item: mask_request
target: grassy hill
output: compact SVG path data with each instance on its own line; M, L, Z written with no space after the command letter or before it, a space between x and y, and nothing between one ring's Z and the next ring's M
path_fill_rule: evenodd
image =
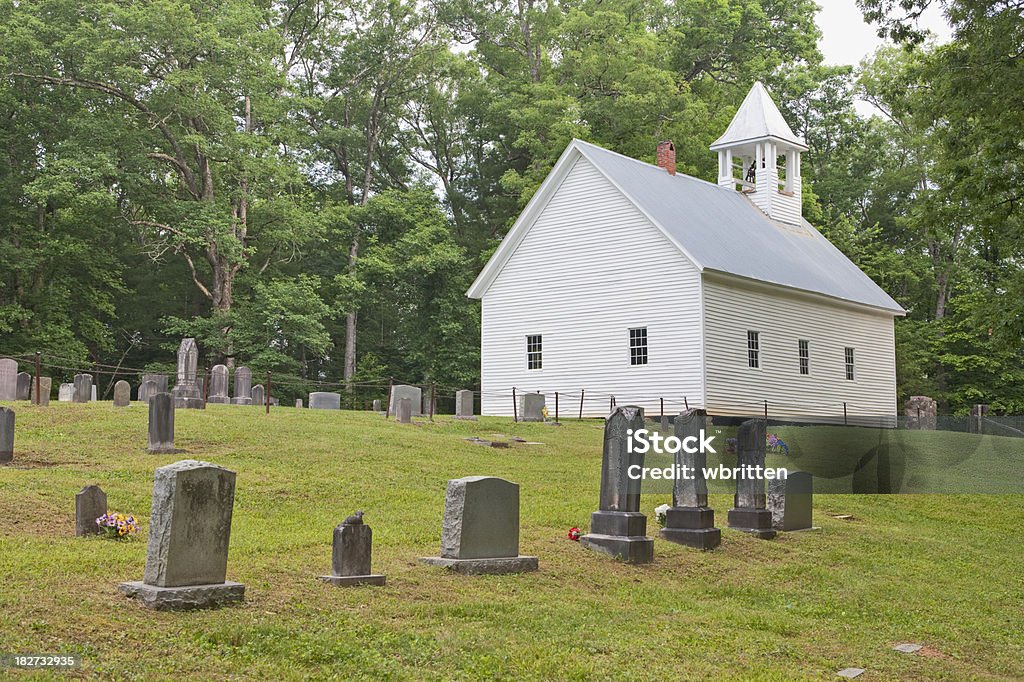
M275 409L268 417L258 408L219 405L176 413L178 456L146 454L146 409L55 403L44 409L18 402L15 461L0 472L0 653L78 652L86 662L79 675L126 679L474 678L537 679L828 679L848 665L869 669L863 679L1024 679L1024 581L1020 556L1024 538L1024 495L823 495L816 498L816 532L788 533L766 543L726 529L719 550L703 553L656 540L654 564L638 567L619 564L565 539L569 526L586 528L599 496L601 423L590 421L556 427L491 419L399 425L369 413ZM186 613L152 613L116 593L117 583L142 578L153 469L185 457L211 461L238 471L228 578L247 584L243 606ZM515 576L460 577L417 563L416 557L437 554L446 480L472 474L502 476L521 484L521 552L540 556L540 572ZM329 568L331 529L358 508L374 530L374 570L389 576L384 588L335 588L315 580ZM111 510L136 513L144 524L140 537L127 543L73 537L74 493L90 482L104 487ZM517 436L544 444L495 449L467 443L464 437ZM669 495L644 495L649 535L657 534L652 510ZM901 641L926 644L922 655L899 654L890 648ZM716 494L712 501L720 527L732 498Z

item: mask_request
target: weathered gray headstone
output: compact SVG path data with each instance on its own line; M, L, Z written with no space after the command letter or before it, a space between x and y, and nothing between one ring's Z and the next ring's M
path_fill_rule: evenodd
M734 508L728 511L728 526L763 539L770 539L776 536L776 532L772 527L772 513L766 508L765 479L742 474L750 467L764 467L766 446L766 422L762 419L754 419L741 423L737 433L737 467L741 470L737 473L735 501Z
M264 387L262 384L258 384L253 386L251 395L252 399L252 404L261 407L265 406L266 396Z
M448 481L442 532L440 557L421 558L422 562L448 568L460 573L473 574L493 574L514 573L538 570L537 557L519 555L519 485L500 478L481 476L472 476Z
M39 399L36 398L36 381L32 380L30 400L34 403L36 403L40 406L48 406L50 400L50 396L52 388L52 377L39 377Z
M139 387L138 394L138 398L140 402L147 404L152 396L160 392L168 392L166 391L159 391L157 383L152 380L147 380Z
M396 420L400 423L406 424L411 423L411 419L413 406L412 401L408 398L403 398L398 401L398 405L396 415Z
M682 448L674 455L677 472L685 473L688 477L678 475L673 482L673 504L665 514L665 526L659 532L660 537L672 542L705 550L709 550L721 545L721 530L714 527L714 512L708 505L708 491L704 471L706 464L706 453L698 451L691 454ZM704 439L707 416L706 411L701 409L688 409L677 416L674 421L674 436L682 443L701 443Z
M436 414L436 400L432 395L431 391L427 390L422 392L422 400L421 413L424 415L429 415Z
M527 393L522 396L521 406L522 410L520 420L526 422L540 422L544 421L545 395L538 393Z
M381 410L381 400L379 399L374 399L372 402L372 411L376 412L380 412Z
M17 374L16 400L26 401L29 400L31 392L32 375L27 372L21 372Z
M7 463L13 459L15 420L15 413L12 409L5 407L0 407L0 464Z
M240 583L225 582L235 486L235 473L218 465L192 460L185 460L156 469L146 562L143 581L120 584L119 590L131 597L140 599L145 606L158 609L174 609L193 608L243 600L245 587Z
M347 586L364 584L375 585L385 585L385 575L371 574L372 533L371 526L364 524L361 511L346 519L334 529L332 552L332 575L321 576L322 580L338 586Z
M91 387L90 394L90 401L92 402L96 402L97 400L97 387L94 383Z
M138 394L138 401L148 403L150 397L154 394L168 392L168 379L167 375L161 374L152 374L148 373L142 375L142 381L139 387ZM146 384L151 381L151 385Z
M75 507L76 511L75 524L75 536L85 536L98 534L102 531L95 521L107 513L107 496L98 485L87 485L75 497Z
M937 426L937 400L927 396L912 396L905 402L904 413L906 420L906 429L935 430Z
M309 394L309 409L340 409L341 402L340 401L341 397L340 394L331 392L313 392Z
M406 398L410 400L414 416L421 415L420 409L422 404L422 391L419 387L406 385L396 385L392 387L390 399L390 414L397 414L398 404L401 399Z
M298 398L296 399L295 400L295 407L298 408L302 408L304 407L303 400L304 399Z
M591 514L590 532L580 538L581 544L593 550L608 554L629 563L648 563L653 561L653 540L646 536L646 516L639 511L641 480L627 475L633 465L643 468L644 454L628 451L629 432L645 428L644 409L636 406L619 406L610 414L605 423L599 510Z
M93 378L91 374L84 373L80 374L76 374L74 378L74 387L73 402L80 403L86 403L92 401Z
M176 452L174 445L174 424L175 406L173 396L169 393L158 393L151 396L148 405L148 452L153 453L172 453Z
M120 380L114 385L113 404L116 407L128 407L130 404L131 386L126 380Z
M456 392L456 412L455 417L458 419L475 419L474 412L474 392L470 390L461 390Z
M74 398L74 383L63 383L59 385L58 398L58 402L72 402Z
M806 472L789 472L785 479L768 479L767 507L772 515L772 527L777 530L788 531L805 530L813 528L813 476Z
M252 398L252 372L248 367L242 366L235 369L234 380L234 388L233 397L230 403L240 405L250 405L253 403Z
M211 403L220 404L229 403L230 399L228 395L228 369L224 364L219 364L212 367L210 375L210 381L207 402Z
M198 349L194 338L186 338L181 341L177 354L177 370L176 383L172 390L175 407L190 409L205 409L205 404L202 397L202 388L197 379L198 359Z
M17 385L18 365L15 360L8 358L0 358L0 401L11 401L16 399L17 391Z

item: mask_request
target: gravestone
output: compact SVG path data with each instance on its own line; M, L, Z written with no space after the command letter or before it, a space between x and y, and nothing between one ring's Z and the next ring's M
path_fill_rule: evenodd
M527 393L522 396L520 420L526 422L544 422L545 395L538 393Z
M261 407L265 406L265 402L266 398L264 386L262 384L253 385L251 396L252 400L252 404Z
M116 407L128 407L130 403L131 386L126 380L120 380L114 385L113 404Z
M304 399L298 398L296 399L295 400L295 407L298 408L302 408L304 407L303 400Z
M16 395L16 400L25 401L29 401L31 393L32 375L27 372L21 372L17 374Z
M235 485L235 472L216 465L194 460L184 460L157 469L155 474L146 562L143 580L121 584L118 589L129 597L139 599L147 607L158 609L186 609L242 601L244 594L244 584L226 581L226 573Z
M906 419L906 428L910 429L927 430L935 430L937 426L937 401L927 396L913 396L905 402L904 412Z
M78 403L88 403L92 398L92 391L93 387L92 380L92 375L83 373L81 374L76 374L74 378L74 385L73 402Z
M210 377L209 391L207 398L207 402L217 404L222 404L229 403L230 399L228 395L228 369L224 364L219 364L212 367Z
M743 476L738 473L736 480L736 490L734 508L728 511L728 526L763 539L770 539L776 536L776 532L772 527L772 514L766 507L765 482L763 478ZM737 466L742 470L748 467L764 467L766 446L766 422L762 419L754 419L741 423L737 433Z
M176 383L172 390L175 408L196 409L205 409L205 404L202 397L201 386L197 379L198 357L198 349L194 338L186 338L181 341L177 354L177 368Z
M58 398L58 402L72 402L74 397L74 383L63 383L59 385Z
M248 367L242 366L235 369L234 384L234 396L231 400L231 404L242 405L252 405L252 372Z
M681 448L674 456L677 473L683 471L690 477L678 476L673 480L673 501L665 516L665 526L659 532L660 537L669 541L703 550L710 550L720 545L722 532L714 526L714 511L708 505L708 490L704 472L706 464L706 453L701 452L689 453ZM674 419L674 434L682 443L688 438L696 439L689 442L702 442L707 422L707 412L702 409L687 409Z
M420 410L422 403L422 390L418 387L406 385L396 385L391 388L390 405L390 414L397 414L398 404L401 399L409 399L413 410L412 415L417 416L421 414Z
M160 392L167 392L165 391L159 391L157 383L152 380L146 380L139 388L138 393L139 401L148 404L152 396Z
M97 388L96 384L92 384L90 391L90 402L97 402Z
M50 400L50 396L52 388L52 377L39 377L39 398L37 401L36 392L36 382L32 381L30 400L40 406L48 406Z
M138 398L140 402L148 403L150 397L158 393L168 392L168 379L167 375L161 374L151 374L147 373L142 375L142 381L139 387ZM151 382L151 386L146 385Z
M87 485L75 497L75 532L76 536L86 536L98 534L102 531L95 521L107 513L107 496L98 485Z
M474 412L474 392L470 390L461 390L456 392L456 413L455 417L458 419L476 419Z
M431 391L424 391L422 394L422 401L421 414L428 415L436 414L436 401L433 397Z
M0 401L12 401L16 399L17 391L17 386L18 366L15 360L8 358L2 358L0 361Z
M148 452L153 453L172 453L176 452L174 445L174 422L175 406L173 396L169 393L157 393L150 397L148 411Z
M381 400L379 399L374 399L372 402L372 411L376 412L380 412L381 410Z
M13 458L15 418L15 413L12 409L5 407L0 407L0 464L9 463Z
M423 563L448 568L462 574L502 574L538 570L538 557L519 555L519 485L497 477L471 476L448 481L442 532L440 556L420 558Z
M396 416L396 420L400 423L408 424L411 423L412 411L412 401L408 398L403 398L398 402L398 406Z
M309 409L340 409L340 394L329 392L313 392L309 394Z
M385 575L371 574L372 532L371 527L363 522L363 515L361 511L346 519L334 529L332 549L332 568L331 575L321 576L320 579L337 586L348 586L364 584L375 585L384 585L386 580Z
M790 472L785 479L772 479L768 481L767 507L772 515L772 527L777 530L788 531L807 530L813 528L813 476L806 472Z
M645 428L644 409L636 406L621 406L614 409L605 421L600 498L600 509L591 514L590 532L580 538L581 544L589 549L611 555L628 563L648 563L653 561L653 539L646 537L646 516L639 511L641 480L629 477L627 473L634 464L642 469L644 461L643 453L629 452L627 431Z

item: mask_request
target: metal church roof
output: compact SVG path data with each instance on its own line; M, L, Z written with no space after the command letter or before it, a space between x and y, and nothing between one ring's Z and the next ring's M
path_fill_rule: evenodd
M767 138L774 138L794 146L803 151L808 150L805 142L794 134L762 83L759 81L754 83L724 134L710 146L711 150L715 150L744 143Z
M772 220L739 192L682 174L671 175L661 168L575 139L562 157L566 160L573 146L650 219L703 271L709 270L820 294L902 315L905 310L804 219L797 225Z

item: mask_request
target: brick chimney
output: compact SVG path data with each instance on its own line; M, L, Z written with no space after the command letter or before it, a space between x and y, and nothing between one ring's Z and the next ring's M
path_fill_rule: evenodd
M658 166L666 170L669 174L674 176L676 173L676 159L674 146L671 140L666 140L658 143L657 147L656 162Z

